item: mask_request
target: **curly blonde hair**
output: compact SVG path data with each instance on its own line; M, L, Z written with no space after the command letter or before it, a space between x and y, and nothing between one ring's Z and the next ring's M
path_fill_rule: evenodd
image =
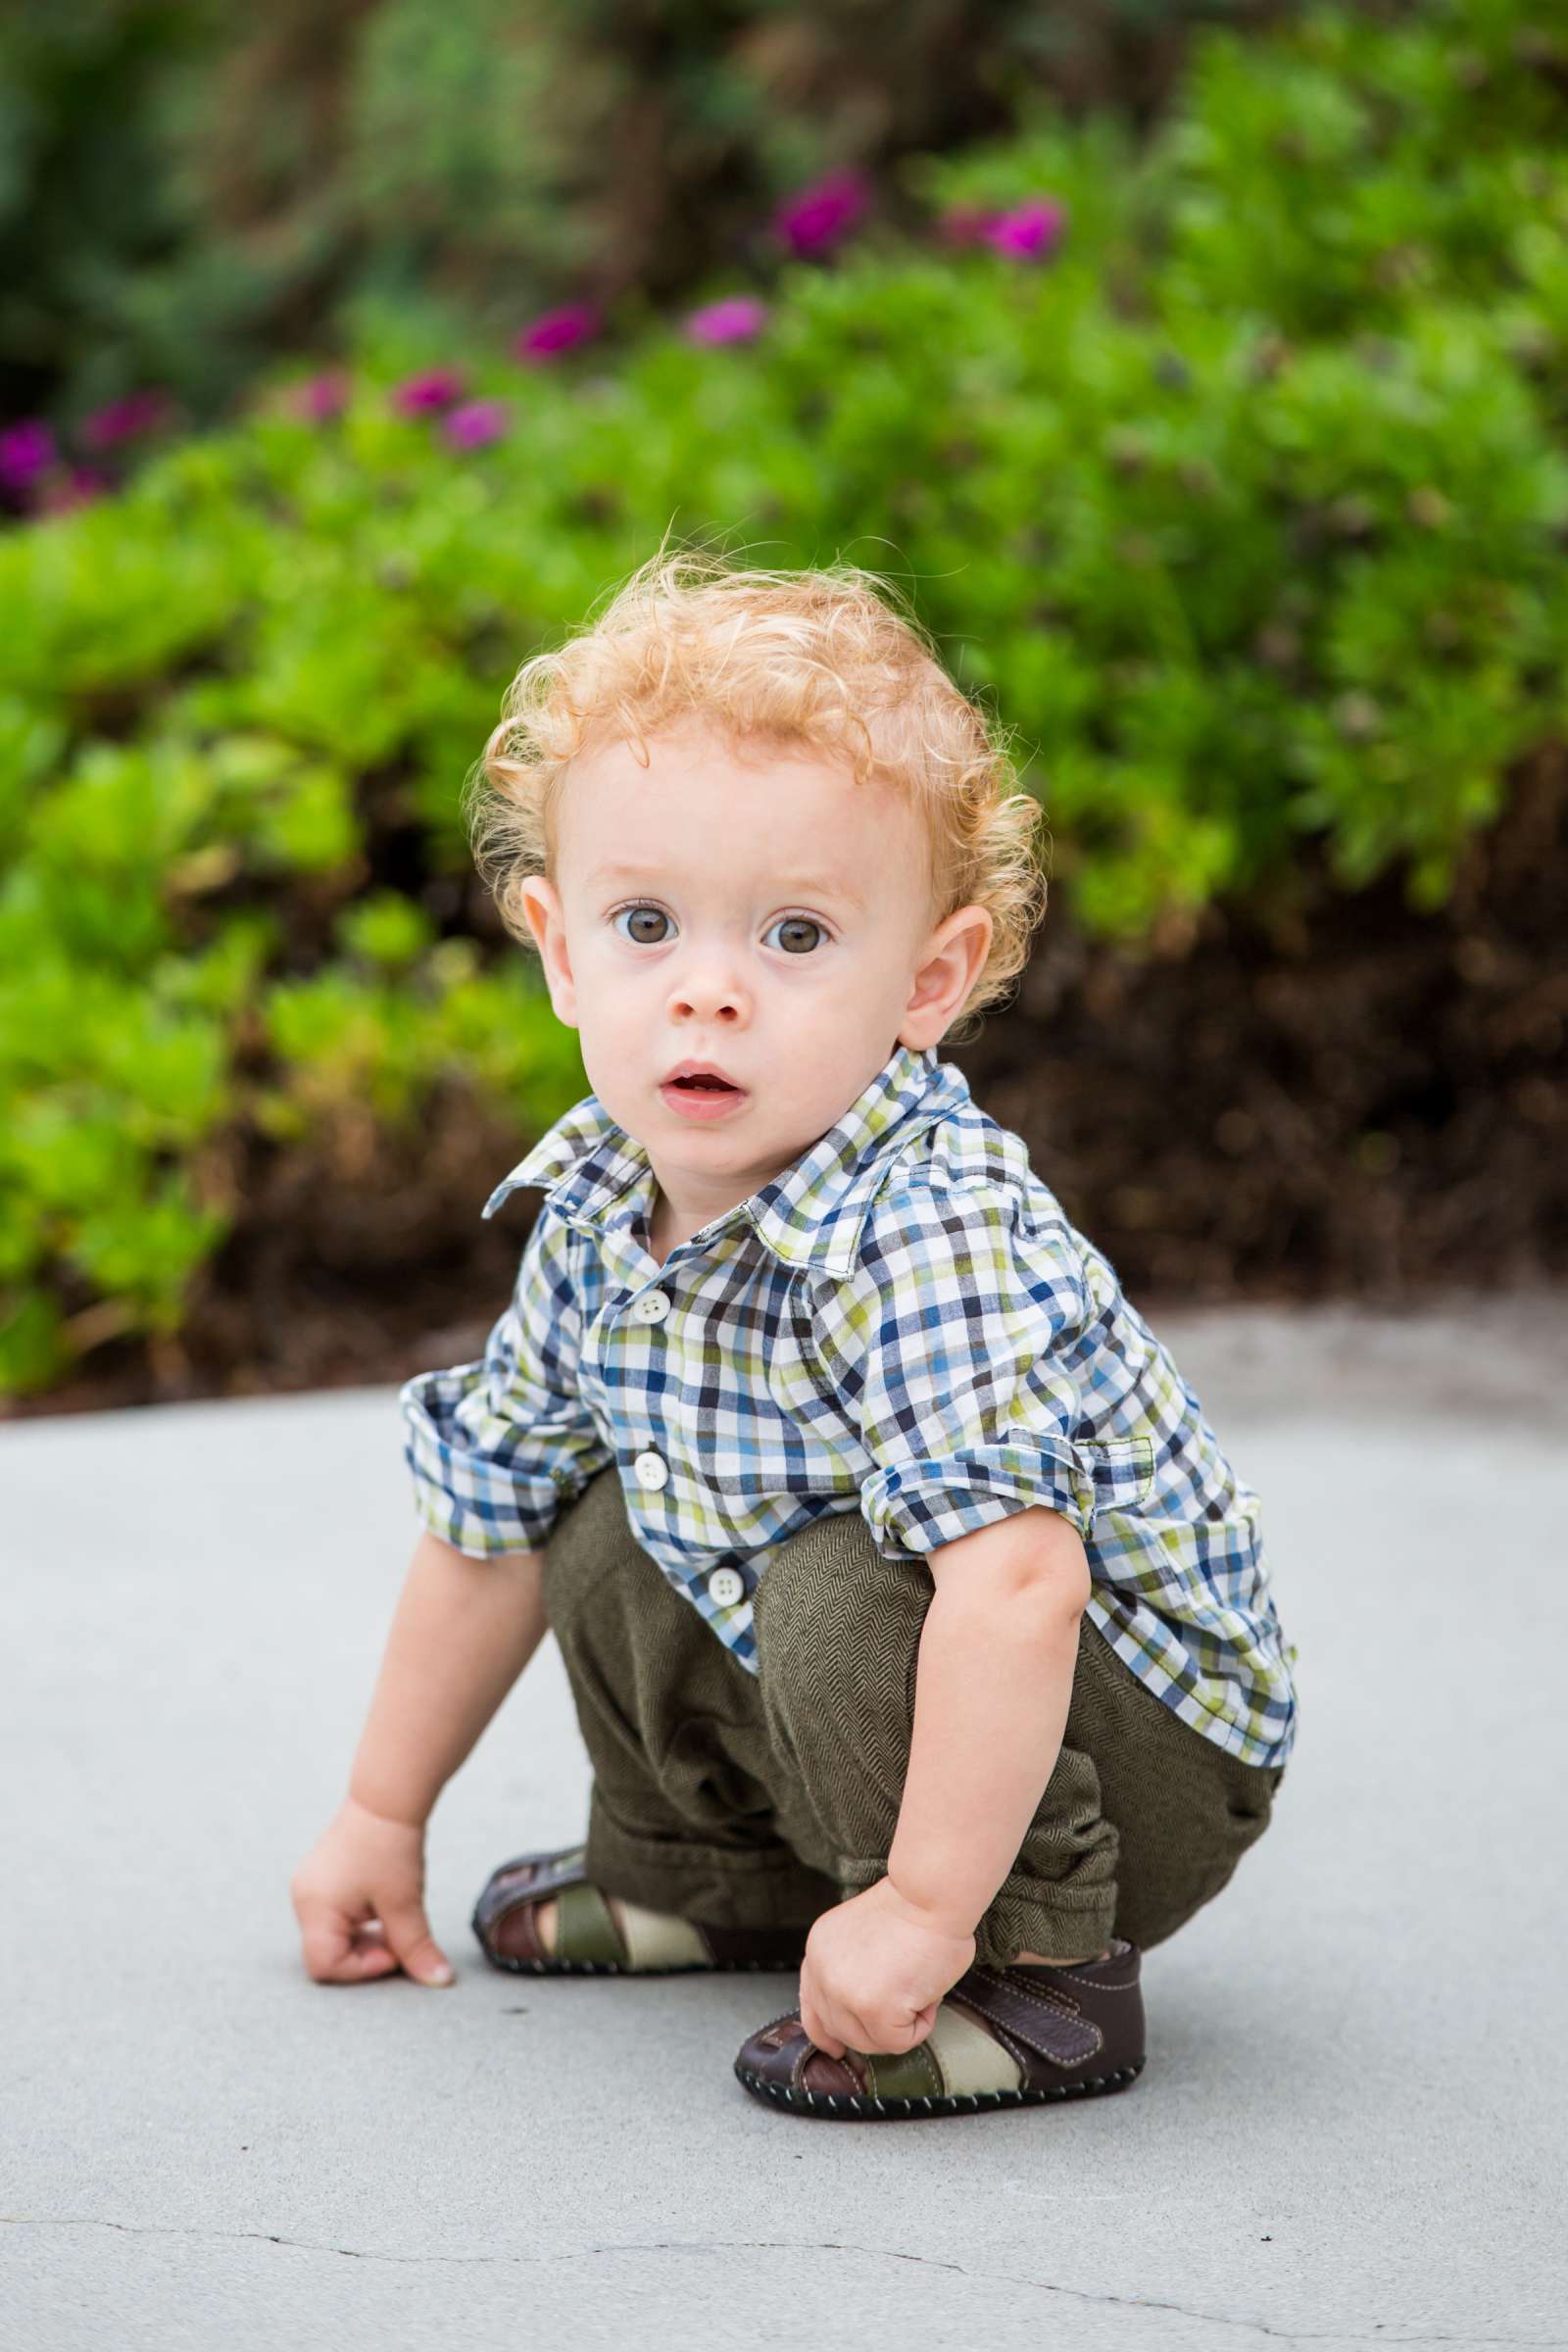
M962 906L980 904L993 917L988 958L946 1034L956 1044L969 1041L986 1013L1004 1002L1028 958L1031 933L1046 912L1047 881L1034 847L1044 810L1018 780L1003 732L946 674L929 633L881 577L846 563L790 572L750 568L720 554L670 549L667 542L620 586L606 609L560 648L526 660L508 689L501 718L465 784L464 802L475 860L511 935L536 949L519 890L534 875L555 882L559 807L570 764L592 733L636 741L647 764L646 731L698 717L715 722L735 740L752 736L848 758L857 784L874 776L909 794L924 819L929 845L934 928Z

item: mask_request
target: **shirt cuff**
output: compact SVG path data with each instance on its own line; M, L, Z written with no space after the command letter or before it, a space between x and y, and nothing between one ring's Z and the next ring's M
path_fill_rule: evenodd
M593 1465L550 1467L496 1462L470 1446L445 1439L418 1392L418 1382L410 1382L401 1394L406 1429L404 1458L412 1475L416 1512L422 1524L458 1551L482 1559L517 1550L543 1548L563 1511L584 1487Z
M861 1490L861 1511L878 1548L887 1558L918 1557L1020 1510L1039 1504L1069 1520L1087 1545L1095 1514L1095 1481L1078 1448L1065 1441L1038 1441L1027 1446L990 1448L986 1452L912 1460L897 1469L877 1471Z

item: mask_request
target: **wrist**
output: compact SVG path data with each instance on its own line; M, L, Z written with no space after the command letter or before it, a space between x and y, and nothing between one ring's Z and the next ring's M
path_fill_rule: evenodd
M352 1776L344 1802L379 1823L422 1834L428 1819L429 1807L420 1807L395 1792L376 1789L374 1784L364 1781L357 1774Z
M974 1936L977 1921L965 1916L961 1907L927 1900L900 1885L890 1869L882 1884L913 1922L951 1939L963 1940Z

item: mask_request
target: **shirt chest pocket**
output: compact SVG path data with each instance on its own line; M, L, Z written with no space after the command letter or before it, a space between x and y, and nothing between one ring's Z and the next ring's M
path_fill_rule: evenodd
M1148 1500L1153 1485L1155 1464L1153 1441L1147 1436L1122 1439L1079 1442L1078 1449L1087 1470L1089 1490L1082 1499L1091 1503L1095 1517L1111 1510L1137 1510Z

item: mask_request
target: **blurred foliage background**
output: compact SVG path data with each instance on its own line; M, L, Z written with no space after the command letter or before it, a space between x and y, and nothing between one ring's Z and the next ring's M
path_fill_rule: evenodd
M70 440L102 406L158 385L178 418L207 425L230 410L277 351L346 349L365 312L423 313L429 334L508 334L532 313L584 296L625 311L678 299L717 270L766 268L780 250L769 226L774 203L829 167L865 170L894 218L916 222L891 167L907 154L951 148L1003 129L1042 87L1076 105L1104 96L1143 116L1167 88L1192 24L1265 21L1257 0L277 0L261 12L220 0L22 0L0 15L0 415L47 414Z
M1000 711L1052 825L1053 906L1017 1004L956 1058L1129 1282L1190 1297L1378 1292L1561 1272L1565 1260L1564 638L1568 607L1568 44L1516 0L1204 16L1121 8L640 8L386 0L251 17L202 4L23 12L0 29L0 1397L15 1409L401 1375L488 1327L519 1242L477 1221L490 1186L586 1084L575 1047L471 873L459 796L517 662L577 623L666 529L780 565L852 559L907 588L962 684Z

